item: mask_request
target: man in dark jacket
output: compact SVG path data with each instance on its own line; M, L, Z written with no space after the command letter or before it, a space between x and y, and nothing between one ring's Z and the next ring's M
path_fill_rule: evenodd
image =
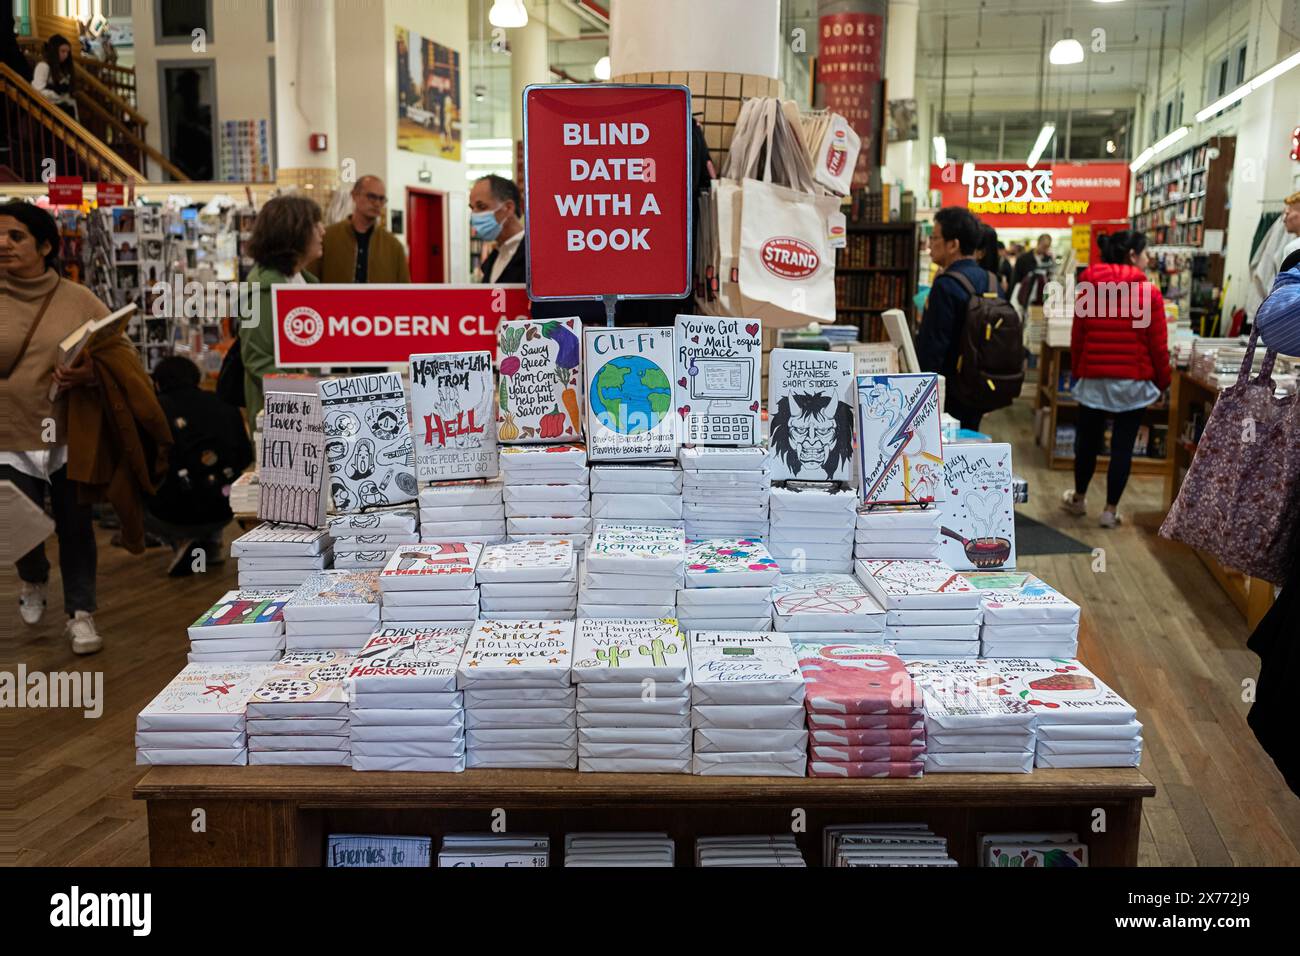
M198 367L185 357L173 356L161 360L151 373L175 440L170 455L168 473L157 493L146 502L145 526L174 549L169 575L186 576L194 572L196 552L202 550L205 564L221 561L221 533L233 516L228 499L230 485L255 458L239 410L199 387L201 378Z
M962 273L977 291L989 288L989 276L974 259L980 234L980 223L973 213L963 207L949 206L935 214L929 248L932 261L943 270L935 279L926 302L915 344L921 371L940 373L950 379L955 375L962 326L966 320L969 296L959 281L947 273ZM958 419L964 429L977 430L983 414L961 405L954 397L953 390L948 388L946 398L946 411Z
M1016 259L1013 282L1015 301L1024 307L1041 301L1043 286L1050 278L1055 260L1052 254L1052 237L1045 233L1039 236L1034 248L1023 253Z

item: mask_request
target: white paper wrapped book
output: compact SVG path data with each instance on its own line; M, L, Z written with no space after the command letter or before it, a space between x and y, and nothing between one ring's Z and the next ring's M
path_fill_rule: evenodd
M691 632L689 639L693 704L699 705L779 705L800 704L804 699L804 682L795 654L786 635L773 632L751 635L735 632L698 632Z
M858 560L855 565L856 577L886 610L960 608L980 607L981 595L963 576L941 561L913 560Z
M401 377L395 373L375 373L320 381L318 387L325 418L326 456L329 468L329 491L331 510L341 513L354 512L415 500L418 490L414 467L415 456Z
M677 416L685 417L686 412L674 402L673 330L665 328L614 329L592 327L583 330L587 415L587 448L592 461L675 458L678 446Z
M798 479L813 481L852 481L854 477L853 449L855 395L853 359L849 354L790 349L773 349L770 355L768 378L768 411L771 418L771 478L775 481Z
M947 445L944 450L944 467L946 491L937 497L943 517L940 558L956 570L989 570L1015 567L1016 561L1012 479L1012 454L1010 444L1001 443Z
M377 571L326 571L316 572L297 588L286 602L283 613L286 621L327 621L350 620L375 622L379 620L380 594Z
M188 633L192 641L224 641L245 638L274 638L283 634L284 626L282 610L291 592L278 589L248 589L228 591L189 627Z
M399 546L379 575L379 585L384 592L456 589L472 589L476 586L475 570L483 549L483 545L473 542L444 541L424 544Z
M885 611L865 586L852 575L831 573L782 574L774 590L773 599L775 628L781 632L848 631L877 634L885 629Z
M426 693L456 692L456 670L468 640L470 626L407 625L382 627L376 630L358 654L347 676L355 693L368 694L387 692Z
M183 668L155 698L140 711L136 724L137 731L166 731L243 732L245 728L245 708L249 699L272 669L270 665L233 663L229 664L190 664Z
M578 621L573 660L573 678L576 683L596 682L685 681L689 671L689 660L683 636L672 619L614 620L583 620Z
M473 629L464 655L458 667L458 683L463 688L473 686L482 681L494 681L569 685L575 627L572 621L542 620L507 622L492 620L480 620Z
M674 374L678 391L683 441L693 444L747 446L757 444L759 435L762 340L761 326L757 320L719 316L677 315L674 329Z
M859 422L859 451L862 499L868 503L909 503L939 499L944 489L944 453L942 445L937 375L915 374L862 376L856 385Z
M566 539L533 539L486 546L477 566L477 579L483 583L561 581L572 576L575 557L573 543Z
M587 554L587 567L591 572L642 573L680 575L685 561L685 538L681 529L643 525L606 525L593 534Z
M486 351L410 355L412 417L415 424L417 478L421 481L431 481L494 476L497 472L497 433L495 423L496 391L494 385L492 354Z

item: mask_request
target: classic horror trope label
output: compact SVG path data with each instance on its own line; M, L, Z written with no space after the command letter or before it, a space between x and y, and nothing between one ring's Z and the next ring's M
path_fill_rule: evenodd
M775 348L770 357L768 410L771 417L771 480L853 481L854 395L854 360L851 354Z
M325 414L326 457L328 462L330 507L336 513L355 512L414 500L418 489L414 471L414 452L401 377L395 373L379 373L320 381L318 389Z
M410 359L412 416L414 424L416 475L421 482L465 478L492 477L497 474L497 437L492 355L486 351L412 355Z
M755 319L689 315L677 315L674 329L674 370L682 428L681 441L688 444L753 445L758 441L760 416L761 324Z

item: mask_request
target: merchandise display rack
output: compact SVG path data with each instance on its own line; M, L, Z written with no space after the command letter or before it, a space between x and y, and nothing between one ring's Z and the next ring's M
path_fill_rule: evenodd
M1058 390L1061 372L1069 366L1069 348L1048 345L1045 340L1040 345L1039 365L1039 379L1034 392L1034 407L1046 420L1046 426L1036 434L1036 440L1043 447L1046 465L1053 470L1068 470L1073 468L1074 456L1057 454L1056 436L1058 424L1068 423L1079 404ZM1171 449L1177 433L1175 408L1178 402L1179 378L1174 377L1169 399L1153 405L1147 409L1146 425L1164 424L1168 427L1164 457L1154 457L1135 454L1132 459L1132 474L1165 476L1167 482L1173 477L1174 459ZM1100 455L1097 468L1104 470L1109 462L1109 455Z
M960 865L975 866L981 832L1075 830L1088 845L1090 866L1131 866L1137 863L1142 801L1157 791L1139 769L1037 770L1031 774L934 774L915 779L840 779L797 777L708 777L672 774L629 774L544 770L469 770L459 774L359 773L347 768L305 767L151 767L136 786L134 796L147 802L150 855L153 866L214 865L322 866L329 833L350 832L432 835L490 829L503 810L507 832L548 832L556 844L566 831L664 830L678 842L678 860L687 859L696 836L791 831L810 865L821 864L821 831L824 826L858 822L924 822L948 840L948 851ZM206 810L206 831L193 831L193 808ZM1097 830L1098 810L1104 811L1105 828Z

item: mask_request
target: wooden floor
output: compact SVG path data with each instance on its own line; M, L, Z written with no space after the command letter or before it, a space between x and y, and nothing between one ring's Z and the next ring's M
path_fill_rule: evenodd
M1258 674L1258 660L1244 647L1248 631L1233 605L1193 554L1131 524L1109 532L1096 527L1095 519L1066 517L1055 504L1071 479L1068 472L1047 472L1031 438L1027 404L987 418L985 429L999 439L1015 441L1016 470L1031 481L1031 499L1024 512L1104 551L1105 572L1095 572L1092 554L1025 557L1020 563L1080 602L1091 625L1080 656L1135 705L1145 726L1144 771L1160 792L1146 804L1140 860L1145 865L1300 865L1300 800L1290 792L1246 725L1241 682ZM165 578L166 556L157 549L138 559L108 545L108 533L101 533L99 626L106 639L106 650L91 659L73 657L62 634L61 593L56 569L50 613L40 628L24 628L13 609L15 581L12 571L0 572L0 601L5 605L3 629L18 649L0 667L22 660L31 671L103 669L106 701L102 718L88 721L77 711L17 711L16 861L33 865L143 865L149 861L143 804L131 799L132 786L143 771L133 763L134 714L185 664L186 626L234 581L234 563L184 581ZM1121 512L1152 511L1160 506L1161 479L1145 478L1132 481Z

